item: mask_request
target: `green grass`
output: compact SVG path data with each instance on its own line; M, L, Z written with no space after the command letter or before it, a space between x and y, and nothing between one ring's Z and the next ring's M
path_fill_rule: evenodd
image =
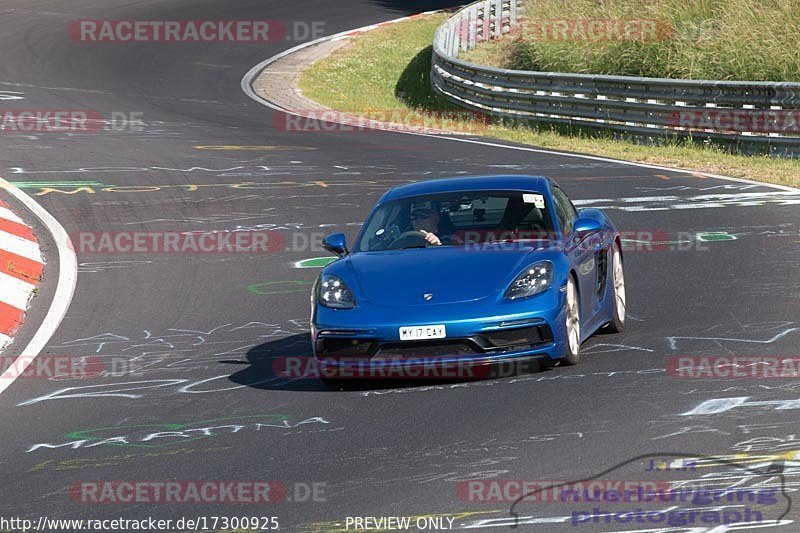
M779 81L800 81L800 9L794 0L620 0L599 2L595 0L540 0L526 4L522 27L513 35L490 44L488 48L466 55L467 59L486 58L493 65L516 69L674 78ZM643 39L633 34L627 39L593 39L570 33L566 39L541 28L552 28L553 21L584 21L597 19L628 21L647 19L660 21L657 28L665 29Z
M302 74L299 85L305 96L337 110L358 113L370 110L438 109L449 108L445 100L433 94L429 87L430 54L433 34L446 17L443 13L419 19L390 25L356 36L344 47L314 64Z
M376 111L418 112L422 114L455 109L452 105L431 92L429 80L431 47L434 31L447 15L439 14L386 26L355 37L344 47L309 67L300 77L299 85L305 96L331 108L366 117ZM546 126L533 127L505 124L495 119L482 134L489 137L558 150L577 152L652 164L677 167L800 187L800 160L774 159L764 156L746 156L729 154L722 148L702 143L676 140L665 141L662 146L644 146L616 139L604 132L571 130ZM462 124L465 129L472 132L475 124ZM706 4L708 0L694 0Z

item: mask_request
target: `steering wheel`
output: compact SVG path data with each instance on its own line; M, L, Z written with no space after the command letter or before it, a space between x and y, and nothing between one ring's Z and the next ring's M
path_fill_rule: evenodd
M426 248L429 244L424 235L421 231L413 230L404 232L401 234L389 244L388 248L392 249L397 248L404 248L411 247L414 245L424 245Z

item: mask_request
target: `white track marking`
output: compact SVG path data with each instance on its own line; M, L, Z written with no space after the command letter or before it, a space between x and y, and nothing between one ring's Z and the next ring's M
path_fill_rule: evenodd
M6 207L0 207L0 218L13 221L17 223L24 224L24 222L15 214Z
M64 318L71 302L77 281L77 260L68 235L66 231L55 218L28 195L2 178L0 178L0 187L8 192L34 214L49 231L56 245L59 267L57 287L48 311L41 324L26 347L19 353L19 357L24 357L24 363L19 368L11 367L0 376L0 394L6 390L18 376L22 374L46 345Z
M20 310L25 310L27 307L27 303L36 286L0 271L0 302L4 303Z
M0 240L3 244L3 250L28 259L41 263L42 259L40 248L38 243L8 233L0 230Z

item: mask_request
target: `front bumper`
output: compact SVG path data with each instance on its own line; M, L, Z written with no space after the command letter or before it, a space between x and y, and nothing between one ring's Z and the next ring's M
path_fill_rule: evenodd
M538 319L523 325L484 330L468 336L460 337L449 336L443 339L410 341L397 341L379 337L370 336L370 332L359 332L352 330L325 329L318 333L314 342L315 354L321 358L363 358L378 361L386 358L431 357L441 358L451 356L459 357L488 355L495 357L508 354L523 353L545 349L553 344L553 336L552 331L545 321Z
M438 365L449 366L467 363L472 367L487 366L508 361L546 363L563 357L565 346L563 294L557 291L546 300L542 298L537 302L515 303L503 309L517 311L509 314L486 313L488 305L459 306L459 318L454 320L443 320L442 316L452 316L446 310L432 306L413 313L402 313L403 317L364 310L354 313L315 306L312 321L312 333L314 353L320 367L334 367L360 370L396 366L400 360L412 366L417 362L422 366ZM445 324L447 337L443 339L414 341L400 341L399 334L400 327ZM464 316L479 310L483 310L483 316ZM370 322L362 318L367 315L372 317ZM550 304L542 310L542 302Z

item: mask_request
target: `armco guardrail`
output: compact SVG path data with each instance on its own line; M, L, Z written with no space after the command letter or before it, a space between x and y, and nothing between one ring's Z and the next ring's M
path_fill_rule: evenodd
M434 90L463 107L498 116L609 129L639 137L689 136L737 145L741 151L800 156L800 83L688 80L507 70L478 65L458 58L460 52L474 49L480 42L497 38L518 28L523 0L481 0L459 10L439 27L434 38L431 80Z

